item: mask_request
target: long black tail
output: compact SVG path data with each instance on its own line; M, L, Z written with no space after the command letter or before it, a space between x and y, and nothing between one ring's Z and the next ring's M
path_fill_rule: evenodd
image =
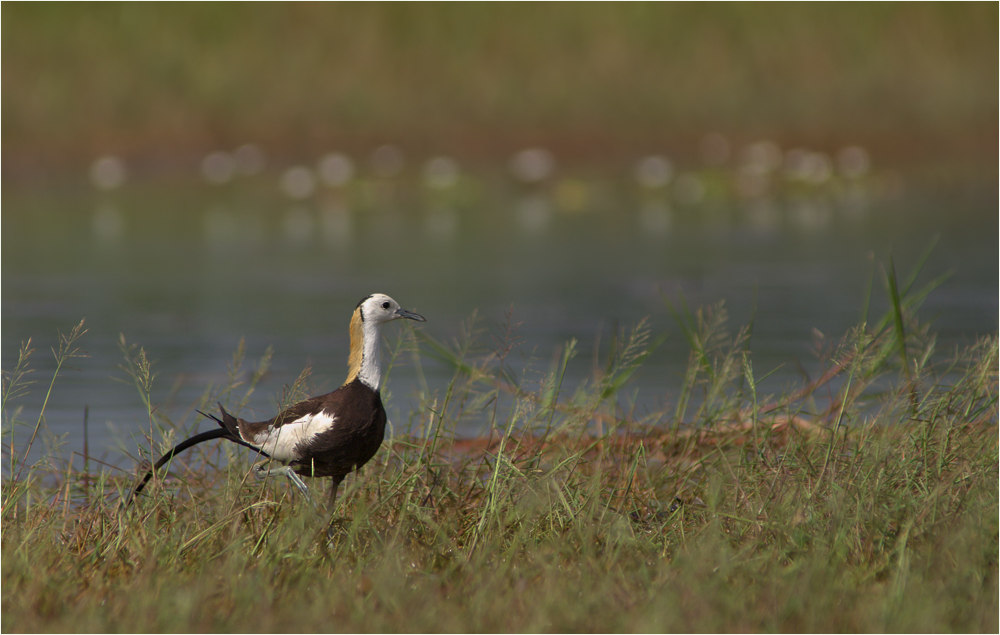
M187 449L203 442L215 439L224 439L251 448L267 459L270 456L257 448L232 435L230 431L225 428L219 427L193 436L179 443L157 461L148 471L123 502L122 507L128 507L136 495L143 490L155 471L171 460L174 456ZM217 421L217 417L206 415Z
M127 498L123 501L123 505L127 507L138 493L142 491L148 482L152 477L153 473L168 462L177 454L193 446L206 441L222 438L223 439L232 440L231 434L225 428L218 428L195 435L185 440L173 447L170 451L165 454L149 469L143 478L134 488Z

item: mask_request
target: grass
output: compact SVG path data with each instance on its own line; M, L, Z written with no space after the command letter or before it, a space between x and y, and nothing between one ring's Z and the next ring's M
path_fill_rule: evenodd
M4 375L3 414L10 469L3 480L2 615L6 632L47 631L984 631L998 630L997 337L988 335L946 361L934 363L934 337L913 316L920 297L887 271L893 302L888 316L857 326L838 343L817 343L825 372L784 395L761 395L746 328L731 330L721 306L676 312L692 350L675 409L639 416L628 405L625 382L656 342L643 322L618 335L595 378L576 388L565 385L562 375L577 346L569 342L545 373L517 372L508 362L519 341L510 315L487 346L473 323L454 343L441 343L406 329L392 347L387 381L396 363L434 358L455 369L447 387L424 390L405 431L398 421L380 452L359 476L346 480L329 539L325 520L280 482L261 484L247 477L249 462L242 450L213 443L179 458L128 514L115 507L134 477L109 471L87 473L54 456L22 470L12 435L22 416L14 406L28 376L26 362ZM235 355L229 384L212 391L236 403L253 388L269 361L243 373L243 349ZM158 453L182 432L151 406L152 454ZM146 352L122 345L140 394L147 395ZM486 416L491 432L482 439L456 438L457 424ZM73 350L71 341L53 352L65 356ZM286 398L303 387L304 373Z

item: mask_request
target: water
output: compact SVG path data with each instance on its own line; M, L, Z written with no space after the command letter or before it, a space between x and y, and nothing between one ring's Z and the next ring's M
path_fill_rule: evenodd
M439 340L451 343L475 310L487 349L510 309L521 345L512 357L515 367L545 371L564 342L576 337L580 353L568 369L569 390L593 374L595 345L604 356L613 328L629 328L648 315L655 335L669 334L629 385L639 411L651 411L675 401L688 349L663 297L697 307L724 300L733 328L753 321L753 363L758 375L773 371L763 389L776 393L818 367L810 350L816 330L836 339L860 321L872 272L876 274L871 312L876 316L887 309L880 268L892 253L900 279L906 277L930 243L938 241L916 286L952 270L950 281L929 296L919 315L933 324L941 356L998 328L998 202L995 188L956 192L905 191L894 195L808 192L749 203L718 199L685 206L617 183L569 181L550 187L516 188L485 181L450 194L425 194L386 182L360 184L346 197L326 191L304 203L290 203L264 183L211 187L199 184L128 186L107 195L84 189L3 192L2 361L5 372L13 368L21 341L31 337L35 348L32 392L24 398L22 420L35 422L54 365L48 348L83 317L89 330L79 344L88 353L59 378L46 412L47 440L63 434L64 450L82 451L84 407L89 409L89 453L112 464L125 464L148 425L145 407L120 365L119 335L143 347L154 362L153 404L190 430L212 427L189 413L208 386L226 382L228 363L243 337L250 362L273 346L273 365L243 414L249 418L270 418L282 389L310 365L312 393L338 387L346 373L349 315L360 298L381 291L428 318L419 328ZM418 374L405 358L388 377L389 419L404 423L417 402ZM425 355L423 369L429 391L442 393L452 370ZM17 428L15 444L24 444L31 431ZM392 324L386 333L393 342L399 329ZM460 433L481 434L476 423Z

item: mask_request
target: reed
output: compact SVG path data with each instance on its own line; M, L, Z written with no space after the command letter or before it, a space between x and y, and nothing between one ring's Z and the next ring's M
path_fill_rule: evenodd
M246 479L250 460L241 448L209 449L175 459L169 473L125 514L115 507L134 477L106 470L89 474L59 455L23 469L24 443L5 445L11 468L3 480L2 613L4 631L627 631L916 631L997 631L998 605L997 335L991 335L937 363L930 332L914 316L919 295L889 269L890 315L865 322L819 353L826 371L783 395L759 394L761 375L746 344L748 328L731 329L722 306L676 313L691 344L690 364L675 407L639 416L628 406L627 378L657 341L643 323L613 339L592 379L573 389L562 381L575 341L555 353L547 370L515 371L508 361L519 344L511 315L486 344L473 319L455 343L439 342L407 328L389 348L393 365L431 358L455 369L448 386L421 388L419 406L395 427L375 460L346 482L333 525L280 484ZM213 387L203 402L221 396L237 404L253 389L270 353L251 371L241 370L246 351L240 347L227 385ZM6 440L24 416L16 406L30 360L26 352L15 370L4 376L3 412ZM150 405L154 455L184 424L170 421ZM485 411L490 434L479 439L459 439L453 431L470 417L480 422ZM133 363L144 357L124 347ZM137 364L138 378L154 378ZM137 380L141 399L149 386Z

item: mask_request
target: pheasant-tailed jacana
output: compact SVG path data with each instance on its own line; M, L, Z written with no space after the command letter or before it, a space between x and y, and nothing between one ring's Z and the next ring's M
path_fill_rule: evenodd
M308 399L283 410L272 419L254 423L233 416L220 406L221 418L209 415L221 427L194 436L178 444L158 460L134 489L125 504L144 488L154 472L181 451L208 440L225 439L254 449L266 458L282 463L282 467L273 469L255 466L254 471L262 478L269 473L285 475L308 497L308 490L298 475L332 478L329 500L332 510L339 485L348 473L363 466L374 456L383 441L386 417L379 391L380 377L380 329L383 324L402 318L423 322L426 318L402 308L391 298L383 294L372 294L357 305L350 322L349 372L346 382L333 392Z

